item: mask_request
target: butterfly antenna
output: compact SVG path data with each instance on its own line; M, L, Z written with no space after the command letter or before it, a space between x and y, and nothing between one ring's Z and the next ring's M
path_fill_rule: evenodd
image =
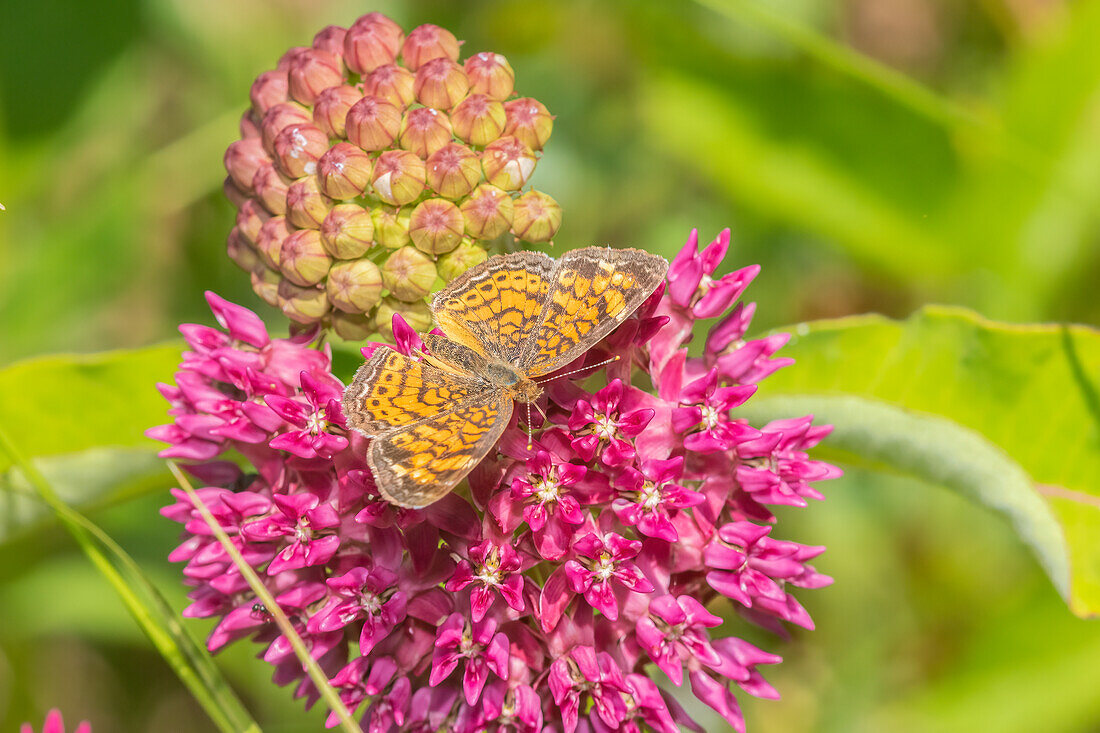
M526 402L526 418L528 439L527 448L530 451L533 447L533 440L531 418L531 402Z
M540 381L536 381L537 384L541 384L563 378L585 371L598 368L607 364L621 360L621 355L615 355L615 356L595 364L590 365L558 375L546 380Z

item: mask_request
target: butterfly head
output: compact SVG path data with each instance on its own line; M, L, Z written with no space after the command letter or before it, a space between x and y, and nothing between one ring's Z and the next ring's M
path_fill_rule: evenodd
M542 392L541 386L525 376L522 372L512 365L505 362L494 361L487 364L487 376L488 380L511 395L513 399L522 402L532 402L540 396Z

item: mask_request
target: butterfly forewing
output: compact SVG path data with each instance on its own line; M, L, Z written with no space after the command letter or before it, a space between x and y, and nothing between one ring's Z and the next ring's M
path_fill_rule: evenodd
M373 440L369 449L368 462L377 486L388 501L406 507L419 508L433 503L449 492L479 463L498 440L508 423L513 409L512 401L497 390L455 405L454 409L408 426L387 431Z
M616 250L604 247L591 247L567 252L558 262L550 289L543 305L540 323L534 330L519 363L529 378L540 376L554 371L575 359L598 342L637 309L653 292L666 275L668 264L663 258L637 249Z
M382 348L375 352L369 360L359 368L351 384L344 392L343 407L349 426L370 437L391 429L409 425L419 421L454 409L456 404L481 395L485 390L484 384L472 377L442 370L388 348Z
M526 348L539 321L543 305L550 288L556 261L544 254L533 252L518 252L495 257L463 274L433 298L432 311L438 324L447 335L469 347L505 362L516 363Z

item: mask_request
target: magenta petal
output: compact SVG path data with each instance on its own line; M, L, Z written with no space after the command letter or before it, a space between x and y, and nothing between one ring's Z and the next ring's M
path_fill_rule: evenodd
M231 337L259 348L266 346L270 341L268 334L262 320L253 312L241 306L229 302L217 295L211 291L206 291L205 297L218 323L229 332Z
M618 619L618 606L612 587L605 581L597 583L593 583L589 589L584 593L585 600L594 608L598 610L606 616L609 620L614 621Z

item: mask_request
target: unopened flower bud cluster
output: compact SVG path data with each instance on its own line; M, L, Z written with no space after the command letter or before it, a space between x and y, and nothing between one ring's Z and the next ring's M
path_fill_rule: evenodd
M486 245L501 238L537 243L551 241L561 224L561 209L551 196L527 187L554 122L543 103L514 93L514 71L503 56L486 51L459 61L460 44L447 29L422 24L408 33L386 16L370 12L345 29L331 25L317 34L311 46L288 50L275 69L261 74L251 88L251 107L241 120L241 137L225 151L226 193L239 211L228 241L228 255L251 275L254 292L298 323L330 326L345 339L361 340L376 331L390 337L392 316L397 313L417 329L426 330L432 322L424 299L431 291L487 258Z

